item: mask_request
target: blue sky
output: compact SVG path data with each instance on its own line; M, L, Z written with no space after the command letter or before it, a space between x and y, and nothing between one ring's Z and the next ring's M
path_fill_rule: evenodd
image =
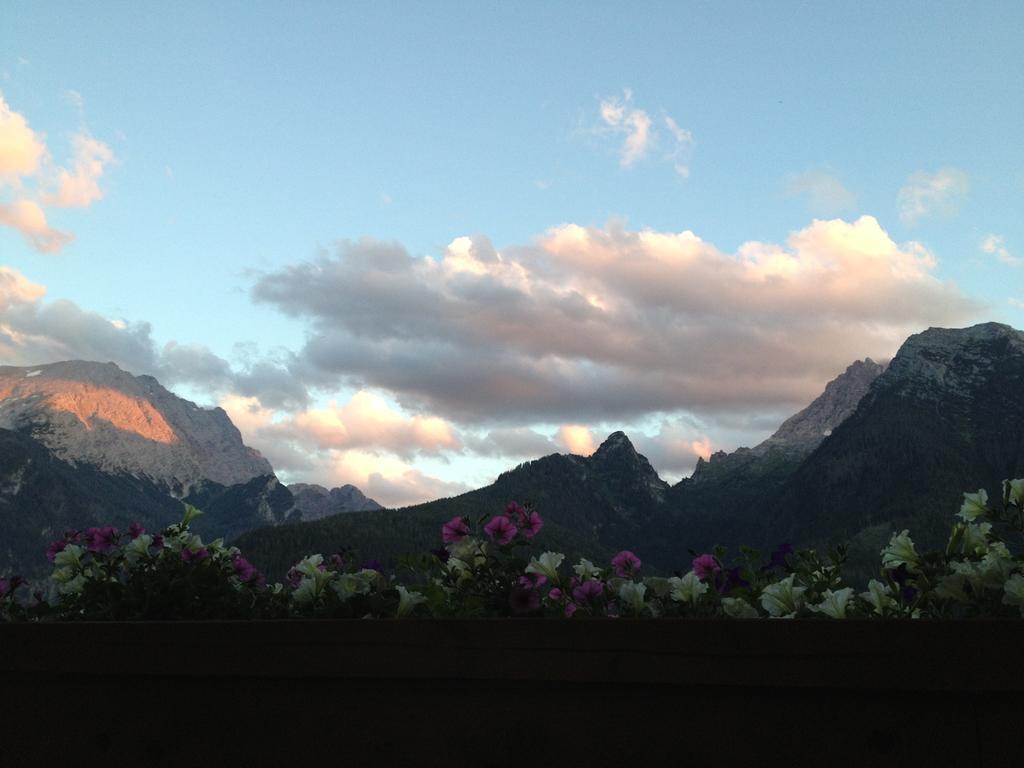
M22 281L18 301L0 302L0 358L20 365L73 356L105 356L136 372L157 372L182 394L253 417L242 432L290 478L364 484L393 504L485 482L503 468L539 451L578 448L624 426L667 476L685 475L698 453L758 441L856 357L890 355L909 331L993 319L1024 328L1024 53L1024 7L1017 3L864 3L846 7L792 3L494 4L174 3L0 3L0 85L10 133L25 126L46 149L31 171L0 170L0 263ZM31 240L26 203L31 201L69 242ZM751 258L759 265L741 297L713 277ZM691 231L708 249L683 258L655 236ZM348 311L302 299L336 279ZM400 276L382 285L381 241L399 249ZM834 292L813 296L816 269L845 270ZM862 259L885 251L883 273L897 276L883 291ZM457 256L459 237L501 257ZM753 371L728 356L756 349L766 356ZM788 252L798 266L768 267L773 248ZM636 284L616 270L642 253ZM602 316L576 321L580 295ZM83 332L99 317L123 334ZM167 355L167 343L186 344L191 357ZM72 302L79 315L49 310L59 299ZM563 320L579 343L554 339ZM503 372L500 382L476 375L487 366ZM409 306L423 321L393 322ZM465 392L438 370L459 371ZM653 350L677 361L660 369ZM686 284L664 297L655 287Z

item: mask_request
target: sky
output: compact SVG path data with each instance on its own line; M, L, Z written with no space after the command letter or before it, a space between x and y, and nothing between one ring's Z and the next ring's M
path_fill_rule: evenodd
M353 483L385 505L408 504L483 486L512 465L556 451L589 454L612 431L623 429L666 480L688 476L699 456L760 442L856 359L888 360L907 336L931 326L956 327L992 320L1024 329L1024 4L1006 3L489 3L60 3L0 2L0 364L33 365L68 359L113 361L207 407L220 405L286 482Z

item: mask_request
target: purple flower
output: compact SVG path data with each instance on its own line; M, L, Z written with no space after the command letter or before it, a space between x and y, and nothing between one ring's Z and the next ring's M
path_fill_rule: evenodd
M164 538L161 534L157 534L153 536L151 546L158 550L162 549L164 545Z
M442 539L445 544L456 543L460 541L471 533L467 519L458 515L442 526Z
M527 519L528 513L527 509L515 502L509 502L506 506L503 514L516 522L517 525L520 525Z
M132 540L136 539L145 532L145 528L137 522L132 522L128 528L128 532Z
M241 582L246 583L254 582L258 580L260 575L255 567L246 559L240 555L235 557L232 563L235 574Z
M562 601L563 593L561 589L557 587L550 589L548 595L548 599L555 602Z
M293 567L289 569L286 575L286 579L292 589L296 589L301 585L303 575Z
M741 577L741 570L738 566L725 571L725 577L719 589L719 593L726 593L735 588L745 588L750 586L749 582Z
M194 551L187 548L183 549L180 554L181 560L186 563L199 563L209 558L209 551L204 547Z
M50 543L47 549L46 556L51 563L55 560L55 556L66 548L68 542L65 540L58 540Z
M540 531L544 524L542 519L536 511L530 511L524 519L520 521L520 531L526 539L531 539Z
M85 532L86 546L88 551L92 552L105 554L113 550L116 545L119 532L114 528L109 526L88 528Z
M442 547L437 549L431 550L431 554L432 554L440 560L442 564L447 563L450 557L450 554L446 548Z
M532 588L526 589L518 587L511 590L509 598L509 604L514 614L524 614L537 611L540 607L540 596L537 590Z
M615 555L611 561L615 574L620 577L627 578L631 578L640 568L642 564L638 557L630 551L624 550Z
M580 585L573 588L573 599L578 603L588 603L603 594L604 588L602 582L591 579L583 582Z
M704 554L695 558L692 562L692 568L695 574L699 579L703 580L713 576L721 571L722 567L717 558L710 554Z
M565 605L564 613L567 618L572 617L577 610L577 605L570 601Z
M769 564L761 570L772 570L778 568L789 570L789 565L787 561L787 556L793 554L795 550L793 544L783 543L771 554Z
M484 530L493 541L500 545L505 545L511 542L515 537L517 529L508 517L502 515L493 518L484 526Z
M384 573L383 572L382 564L378 560L374 559L370 559L363 562L361 566L362 569L374 570L380 573Z

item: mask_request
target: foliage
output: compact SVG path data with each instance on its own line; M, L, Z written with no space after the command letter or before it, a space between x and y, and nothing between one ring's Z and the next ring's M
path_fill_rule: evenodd
M388 617L478 617L541 616L755 618L932 618L1015 617L1024 615L1024 560L1011 553L1006 541L1019 545L1024 532L1024 479L1004 481L999 502L991 505L985 490L966 494L943 551L919 552L907 529L892 535L882 551L879 575L860 593L842 581L846 546L835 547L825 555L784 545L770 554L766 562L755 549L742 548L735 562L728 562L724 548L693 556L689 570L670 576L642 576L643 562L634 552L622 550L603 566L581 557L570 567L564 553L549 551L527 556L528 548L546 525L535 508L510 502L499 515L455 516L441 526L442 548L404 561L398 572L386 575L376 561L357 565L351 552L305 556L288 571L287 583L269 585L236 547L225 547L220 539L206 544L189 526L202 513L186 503L184 520L152 536L135 523L124 533L110 526L68 532L46 553L55 568L45 586L36 589L17 576L0 579L0 620L257 619L295 617L353 618Z

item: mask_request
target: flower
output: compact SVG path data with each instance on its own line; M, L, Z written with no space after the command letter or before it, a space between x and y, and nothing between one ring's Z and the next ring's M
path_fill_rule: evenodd
M692 562L692 568L698 579L704 580L722 571L722 567L716 556L709 554L704 554L695 558Z
M530 511L526 517L520 521L520 531L526 539L531 539L540 531L544 524L542 519L536 511Z
M69 544L54 556L54 564L59 567L64 568L75 568L81 566L81 557L84 552L83 548L75 544Z
M538 591L533 588L524 588L521 586L511 589L509 596L509 604L514 614L522 614L534 612L540 608L540 596Z
M909 571L916 571L919 563L919 556L909 535L909 531L905 529L898 534L893 534L888 545L881 551L882 559L882 567L888 569L897 568L904 564Z
M578 603L587 603L595 599L603 594L604 588L603 584L599 581L593 580L587 580L572 589L573 599Z
M206 547L201 547L198 549L194 550L187 548L181 549L180 558L184 563L199 563L211 557Z
M1024 478L1010 480L1004 480L1003 485L1004 497L1008 503L1016 505L1018 507L1024 507Z
M67 545L67 540L63 539L61 540L57 540L50 543L47 549L46 556L50 562L54 562L56 555L64 550Z
M561 601L563 594L562 590L558 587L554 587L549 591L547 596L549 600L556 602Z
M456 543L460 541L466 536L470 534L470 529L466 517L456 516L442 526L442 539L445 544Z
M584 580L599 577L602 569L597 568L592 562L582 557L579 562L573 566L573 570L579 578Z
M834 592L830 589L826 589L823 595L823 599L820 603L807 606L811 611L818 612L835 619L846 619L846 607L854 593L852 588L847 587Z
M202 511L188 503L184 503L185 511L181 525L183 527L187 527L195 519L204 514Z
M1024 577L1020 574L1014 574L1005 583L1003 587L1004 591L1002 603L1007 605L1018 606L1023 617L1024 615Z
M137 522L133 522L129 525L128 532L130 536L133 540L137 538L145 532L145 528Z
M419 592L407 590L405 586L396 586L399 596L399 603L396 616L401 617L406 616L414 609L416 605L426 602L427 598Z
M532 558L530 562L525 569L526 573L540 574L553 581L557 582L559 576L558 569L564 559L564 555L560 553L550 552L545 552L538 558Z
M701 595L707 592L710 587L700 579L695 570L692 570L682 577L672 577L667 580L671 588L670 596L673 601L696 605Z
M510 543L515 537L517 529L509 518L502 515L493 518L483 527L488 536L500 546Z
M572 602L568 602L565 607L564 614L566 618L570 618L574 615L577 610L577 605Z
M85 537L87 550L91 552L105 554L111 552L117 543L118 533L117 529L109 526L97 528L98 527L88 528L85 532Z
M964 500L960 510L957 514L964 520L968 521L972 521L979 517L987 515L989 511L987 507L988 497L985 489L980 489L975 493L963 493Z
M859 594L860 597L870 604L874 609L874 613L883 616L887 610L896 608L897 604L895 600L892 596L892 591L889 586L875 579L871 579L868 584L868 590Z
M632 551L624 550L615 555L612 559L611 563L616 575L625 578L630 578L640 569L642 562Z
M256 582L259 578L259 574L257 570L248 560L241 556L236 556L232 562L233 571L242 583Z
M633 611L637 613L642 612L645 607L644 598L647 588L645 584L632 581L625 581L619 586L618 595L621 601Z
M760 599L762 607L773 617L780 617L793 618L803 605L802 594L806 591L806 587L797 587L793 584L796 576L792 574L786 578L765 587L762 592Z
M723 610L725 614L732 618L742 619L759 618L758 611L745 600L741 598L724 597L722 601Z
M777 568L788 569L787 557L795 552L793 544L785 543L780 545L771 555L769 564L765 566L762 570L772 570Z

